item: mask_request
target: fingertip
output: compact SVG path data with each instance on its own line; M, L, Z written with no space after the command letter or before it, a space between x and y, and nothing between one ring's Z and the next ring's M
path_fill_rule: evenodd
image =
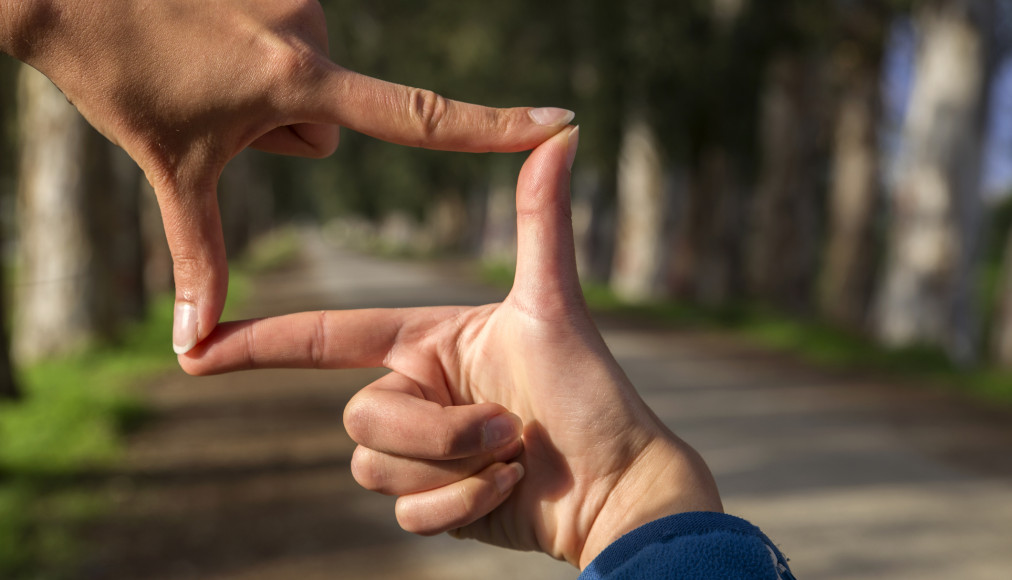
M503 465L497 469L493 477L497 489L501 495L505 495L511 492L525 475L525 469L523 465L517 461L513 463Z
M189 302L183 301L177 301L174 308L173 328L172 339L174 352L178 355L182 355L187 353L195 347L198 341L198 322L197 309L195 305Z
M539 108L533 108L528 111L530 118L538 125L550 127L563 127L569 124L575 117L575 112L561 108L551 107L543 107Z
M567 168L571 174L579 146L579 135L580 127L576 126L569 132L568 137Z
M482 448L487 451L493 451L506 446L520 439L523 431L523 422L520 417L512 413L508 412L491 418L484 425L482 433Z

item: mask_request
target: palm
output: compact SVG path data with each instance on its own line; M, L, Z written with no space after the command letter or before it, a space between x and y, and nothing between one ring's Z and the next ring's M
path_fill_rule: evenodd
M565 295L551 294L540 302L525 294L522 281L504 303L465 310L432 311L401 330L404 348L394 350L387 366L414 381L426 399L448 406L495 402L518 414L525 422L523 462L528 475L508 500L492 513L469 526L461 533L489 543L523 549L544 551L558 557L579 552L580 545L610 489L640 449L629 449L629 445L645 445L653 435L630 417L642 418L650 412L632 402L604 392L601 375L625 379L611 357L587 357L588 345L596 354L608 353L588 317L571 315L585 310L581 304L568 304ZM591 425L585 420L589 406L595 408ZM618 432L630 433L631 437L615 438Z

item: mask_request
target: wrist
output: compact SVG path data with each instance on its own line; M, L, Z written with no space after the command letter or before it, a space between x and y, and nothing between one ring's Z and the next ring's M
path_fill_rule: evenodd
M715 481L703 459L696 451L674 436L657 439L643 452L636 462L613 488L586 538L578 561L580 569L585 568L605 549L624 535L651 522L670 515L688 512L722 512L723 509Z

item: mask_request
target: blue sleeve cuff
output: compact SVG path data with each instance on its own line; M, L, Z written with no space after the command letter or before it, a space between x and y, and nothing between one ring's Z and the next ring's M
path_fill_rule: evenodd
M734 578L744 580L794 580L784 556L759 529L746 521L736 517L717 513L698 512L673 515L654 521L627 534L605 549L580 575L579 580L626 580L678 578L688 578L700 580Z

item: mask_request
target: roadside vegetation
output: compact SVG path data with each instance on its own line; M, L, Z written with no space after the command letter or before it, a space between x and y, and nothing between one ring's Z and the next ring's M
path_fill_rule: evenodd
M111 484L124 454L128 435L153 417L140 388L162 374L175 370L177 362L170 345L173 296L161 296L152 302L145 320L125 330L117 340L24 368L17 374L23 397L16 401L0 401L0 578L7 580L58 580L68 576L82 555L79 531L88 523L112 508ZM283 266L295 258L299 246L293 230L283 229L254 244L232 273L225 319L235 315L247 298L253 274Z

